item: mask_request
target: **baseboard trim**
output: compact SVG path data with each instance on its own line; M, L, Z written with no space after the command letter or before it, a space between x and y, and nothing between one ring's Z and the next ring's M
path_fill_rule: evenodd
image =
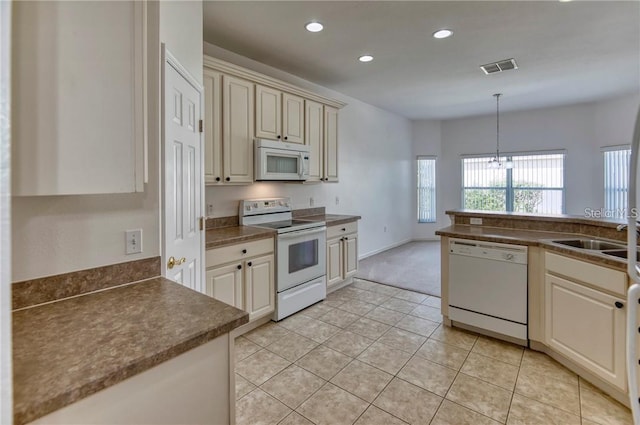
M442 240L439 238L441 237L433 237L429 238L414 238L410 241L421 242L434 242Z
M360 256L359 255L359 260L362 260L382 252L392 249L410 242L414 240L412 239L407 239L402 241L401 241L373 251L367 253Z

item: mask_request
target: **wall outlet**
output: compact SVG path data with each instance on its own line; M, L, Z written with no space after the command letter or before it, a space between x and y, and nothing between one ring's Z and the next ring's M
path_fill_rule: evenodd
M482 225L483 221L482 218L477 218L474 217L470 218L470 224L473 225Z
M335 198L335 205L339 205L339 198L337 195Z
M136 229L130 230L125 231L125 247L126 255L134 254L142 252L142 229Z
M315 204L315 199L312 197L309 198L309 203L310 207L313 207Z
M206 215L209 216L213 216L214 212L214 207L212 203L208 203L207 206L207 210Z

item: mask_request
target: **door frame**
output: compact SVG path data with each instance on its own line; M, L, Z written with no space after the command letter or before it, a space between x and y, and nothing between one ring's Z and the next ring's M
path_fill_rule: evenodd
M166 66L171 66L199 93L200 101L200 115L197 120L203 119L204 101L204 86L197 81L189 72L167 48L165 43L161 43L161 66L160 91L161 93L160 104L161 123L160 128L160 197L160 221L161 261L161 272L163 277L166 276L166 269L165 265L168 260L165 229L166 210L165 199L165 180L166 174L165 165L165 137L166 133L165 128L165 74ZM200 190L200 208L199 215L204 221L205 195L204 168L204 133L199 131L200 157L200 166L201 172L199 178L201 179ZM195 289L204 293L205 285L205 269L204 265L205 245L205 231L203 227L200 237L200 287Z

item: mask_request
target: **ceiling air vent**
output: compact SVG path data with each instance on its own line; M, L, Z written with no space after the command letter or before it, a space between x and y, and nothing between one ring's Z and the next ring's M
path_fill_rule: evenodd
M504 60L483 65L479 66L484 72L486 75L491 74L519 68L516 63L514 58L510 59Z

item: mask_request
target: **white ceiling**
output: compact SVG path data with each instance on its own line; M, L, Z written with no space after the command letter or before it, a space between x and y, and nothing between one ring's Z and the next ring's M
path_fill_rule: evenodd
M491 113L496 109L493 93L502 92L501 111L518 110L593 101L626 93L640 92L640 1L575 1L566 3L547 1L270 1L204 1L204 40L211 43L411 119L444 119ZM521 69L485 76L478 65L514 57ZM316 19L325 25L324 31L314 34L306 31L303 24ZM436 40L430 35L439 28L451 28L455 33L450 39ZM358 62L357 57L366 53L373 54L375 61L365 64Z

